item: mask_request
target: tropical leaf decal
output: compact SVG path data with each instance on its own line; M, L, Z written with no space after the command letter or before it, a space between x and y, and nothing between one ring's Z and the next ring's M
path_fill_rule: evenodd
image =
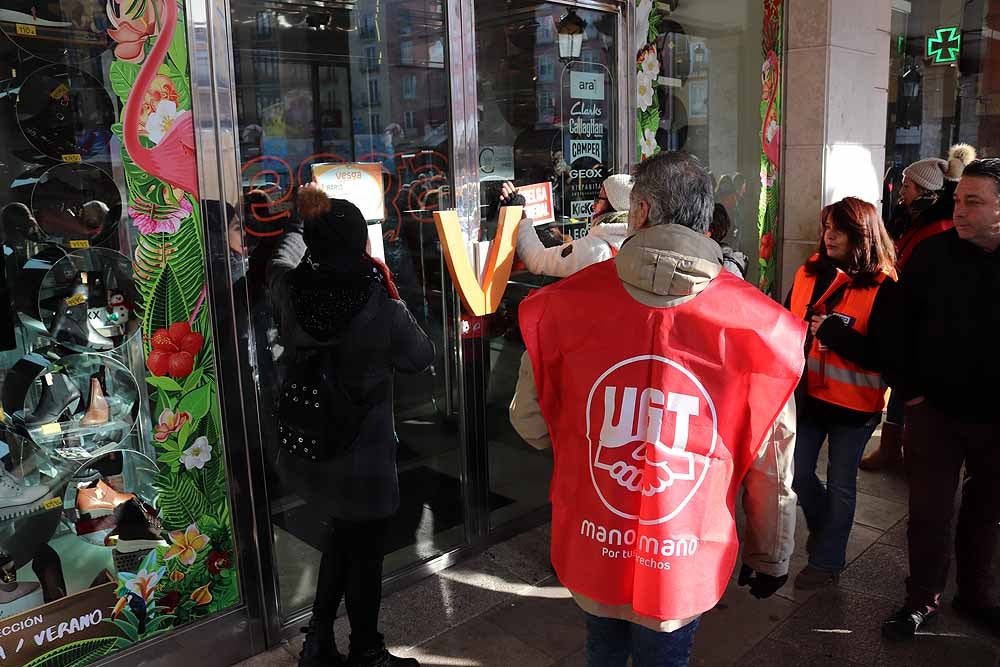
M103 658L116 650L118 639L114 637L102 637L78 641L64 645L54 650L37 657L23 667L81 667Z

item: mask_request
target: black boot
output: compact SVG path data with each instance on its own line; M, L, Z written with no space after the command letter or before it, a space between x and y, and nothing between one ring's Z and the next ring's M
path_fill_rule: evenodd
M61 416L68 411L72 413L80 402L81 395L79 390L68 377L62 374L44 375L42 382L42 389L39 401L30 417L25 420L26 425L32 428L58 421Z
M312 620L309 625L300 630L306 635L302 650L300 654L299 667L343 667L346 663L344 658L337 650L332 628L328 629Z
M350 667L419 667L419 662L413 658L403 658L392 655L382 644L379 648L360 651L355 651L353 646L347 664Z

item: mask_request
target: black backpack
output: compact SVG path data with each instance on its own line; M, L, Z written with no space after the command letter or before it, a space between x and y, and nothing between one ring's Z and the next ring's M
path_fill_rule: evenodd
M381 383L360 397L345 384L345 366L340 346L322 348L298 348L293 355L294 359L287 368L278 402L277 421L280 449L305 460L313 462L325 461L348 453L357 441L364 422L373 406L382 398L387 381Z

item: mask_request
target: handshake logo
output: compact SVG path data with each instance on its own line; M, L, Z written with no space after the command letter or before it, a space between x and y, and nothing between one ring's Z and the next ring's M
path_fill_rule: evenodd
M603 374L591 389L587 407L588 431L592 480L598 494L608 509L620 516L639 519L644 524L662 523L677 515L695 495L705 476L717 440L715 407L701 383L688 370L663 357L641 356L619 363Z

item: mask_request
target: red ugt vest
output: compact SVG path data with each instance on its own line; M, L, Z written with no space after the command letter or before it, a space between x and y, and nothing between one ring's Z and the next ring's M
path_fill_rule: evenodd
M555 463L550 493L552 504L552 562L564 586L607 605L630 604L638 614L663 620L688 618L712 608L722 598L738 552L734 504L738 488L771 425L794 390L803 368L804 324L743 280L723 271L703 292L683 305L654 309L636 302L623 288L612 260L588 268L527 298L520 306L520 325L534 369L540 404L553 444Z

